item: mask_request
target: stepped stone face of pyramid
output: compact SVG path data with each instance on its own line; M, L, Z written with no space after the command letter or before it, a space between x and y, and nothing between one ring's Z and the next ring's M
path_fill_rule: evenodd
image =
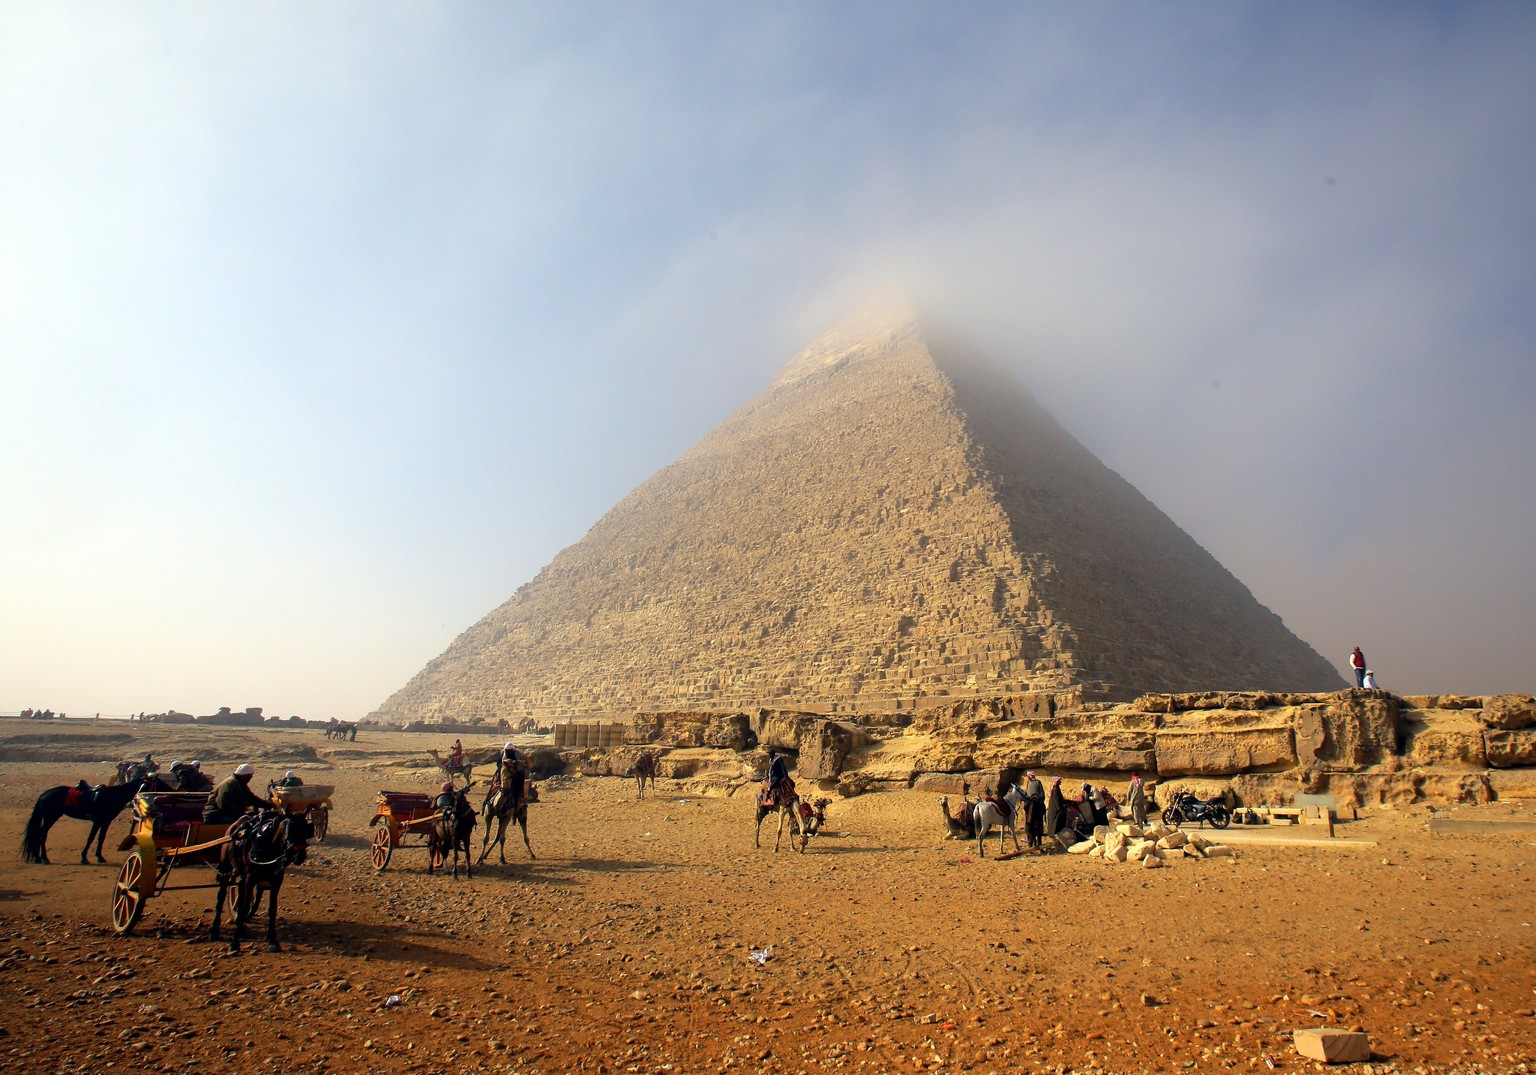
M910 316L844 324L789 361L772 387L635 490L504 604L470 628L374 714L386 722L575 716L766 707L852 714L891 713L966 696L1080 689L1086 699L1124 699L1146 691L1339 689L1341 676L1190 537L1074 439L1006 373L932 348Z

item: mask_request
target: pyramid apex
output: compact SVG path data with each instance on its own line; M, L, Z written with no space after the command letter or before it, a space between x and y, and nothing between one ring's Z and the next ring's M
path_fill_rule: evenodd
M891 343L901 338L919 334L919 323L913 304L904 296L885 296L865 303L788 361L781 369L773 385L779 387L837 367L856 355Z

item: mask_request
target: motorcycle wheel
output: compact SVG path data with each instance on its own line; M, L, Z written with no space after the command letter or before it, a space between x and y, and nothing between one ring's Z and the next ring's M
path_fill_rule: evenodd
M1182 811L1176 806L1171 806L1162 813L1162 820L1164 824L1176 826L1182 822L1184 818Z
M1225 807L1213 807L1210 812L1208 819L1212 826L1217 829L1223 829L1227 828L1230 822L1230 815Z

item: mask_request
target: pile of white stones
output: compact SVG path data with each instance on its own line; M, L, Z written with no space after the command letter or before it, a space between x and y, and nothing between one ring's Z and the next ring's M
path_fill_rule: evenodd
M1113 826L1101 825L1095 828L1093 836L1068 848L1068 853L1100 858L1111 863L1139 862L1144 868L1158 868L1164 866L1169 855L1200 859L1232 856L1230 846L1212 843L1199 834L1189 834L1158 822L1144 829L1134 824L1121 822Z

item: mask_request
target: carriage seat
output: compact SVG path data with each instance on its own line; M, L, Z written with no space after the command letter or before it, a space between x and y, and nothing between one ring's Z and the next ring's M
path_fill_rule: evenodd
M155 821L155 833L170 834L185 833L191 826L201 826L204 808L209 793L168 793L156 795L150 798L150 815Z
M379 805L388 807L391 813L403 815L414 812L434 810L433 797L426 793L380 791L379 796Z

